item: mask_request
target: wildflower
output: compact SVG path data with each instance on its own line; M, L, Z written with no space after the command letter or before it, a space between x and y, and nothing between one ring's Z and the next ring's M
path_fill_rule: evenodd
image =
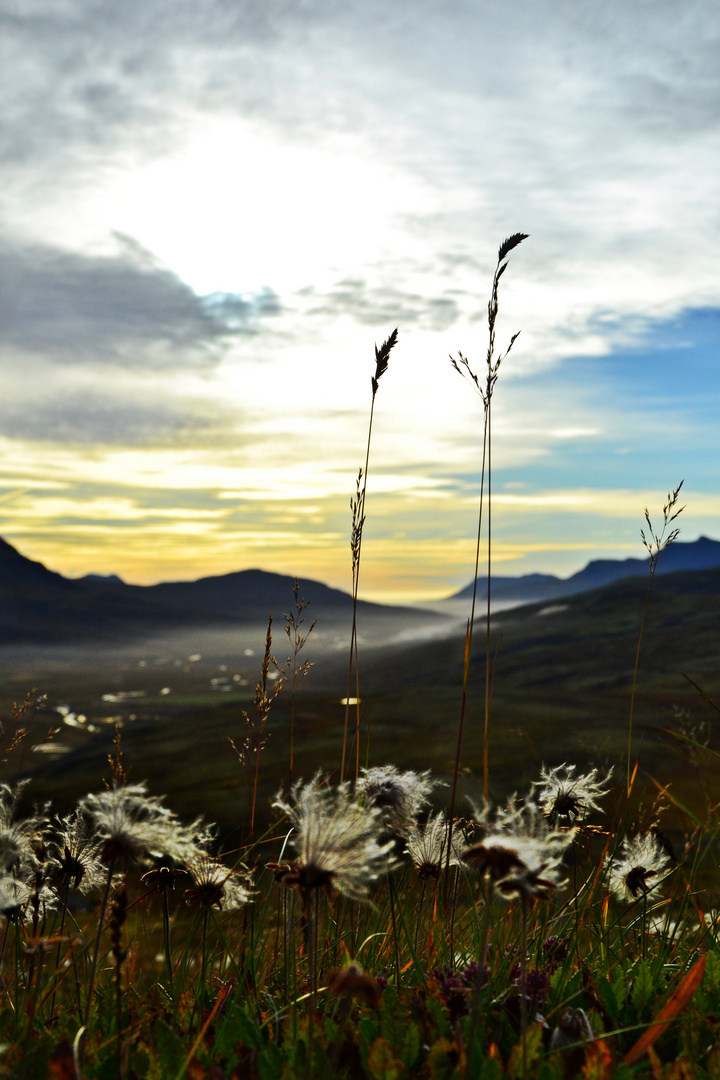
M194 834L198 827L198 822L189 827L182 827L174 813L162 804L162 800L148 795L144 784L115 786L102 793L86 795L81 801L81 808L90 815L97 835L102 843L102 858L107 864L119 859L125 863L138 860L148 855L157 857L165 855L182 862L192 850Z
M78 807L71 815L56 820L56 832L48 846L48 875L55 880L60 889L71 887L87 894L101 887L105 876L100 857L102 842L91 833L88 820Z
M357 782L357 793L360 801L381 811L382 819L386 826L404 836L415 825L418 814L428 802L433 788L438 782L430 779L430 770L419 772L407 771L401 773L395 766L387 765L363 770L363 774Z
M198 850L187 861L187 870L193 880L193 885L186 890L185 897L187 905L197 903L204 908L216 907L226 911L236 910L250 901L249 874L245 867L238 869L228 869L223 863L206 852Z
M141 882L148 887L149 891L155 891L162 895L166 894L169 891L174 891L176 877L184 875L188 872L184 869L178 869L163 865L152 869L141 876Z
M305 900L317 889L335 890L354 899L365 899L371 882L389 868L389 853L393 844L379 844L377 838L380 826L380 810L376 807L361 806L352 800L348 782L334 789L321 786L322 776L318 772L312 782L305 784L298 780L291 789L292 803L288 802L278 793L274 805L287 814L296 831L291 841L299 857L295 864L268 864L284 884L296 886Z
M651 831L630 839L624 838L621 855L608 859L608 884L611 893L619 900L632 901L641 896L645 897L660 884L663 875L669 865L670 860L659 839Z
M410 857L421 878L439 877L448 856L447 852L449 824L442 810L423 824L415 825L407 837L405 851ZM462 853L465 846L458 823L454 821L450 837L449 865L462 865Z
M548 898L552 890L563 887L565 883L559 876L564 850L573 842L575 830L552 830L536 804L529 800L518 805L513 798L506 808L498 808L492 821L489 807L480 814L486 833L483 840L464 851L461 857L468 865L482 873L487 873L497 892L502 898L510 898L514 896Z
M553 769L541 768L540 781L533 782L533 788L539 789L535 793L535 799L546 817L557 823L563 820L572 824L583 820L591 810L600 810L597 800L608 794L609 788L604 786L608 784L613 772L612 766L603 780L598 781L596 767L586 774L574 775L577 766L564 763Z
M20 820L16 820L17 807L24 788L29 781L23 781L15 785L0 784L0 873L8 874L16 870L33 866L37 861L36 852L42 848L42 832L47 823L47 819L42 812L36 812L30 817Z
M9 920L16 920L23 916L30 898L30 889L25 883L17 881L10 876L4 875L0 877L0 915L4 915Z
M57 907L57 897L46 885L40 872L33 872L20 879L5 875L0 876L0 915L5 915L8 920L18 920L31 921L39 919L41 911L46 912Z

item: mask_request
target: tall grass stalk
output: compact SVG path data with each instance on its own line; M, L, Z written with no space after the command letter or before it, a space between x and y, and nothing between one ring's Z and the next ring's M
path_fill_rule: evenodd
M284 682L280 677L271 693L269 687L271 666L277 670L278 666L272 652L272 614L268 621L260 679L255 688L253 716L243 709L243 715L246 726L246 736L240 748L231 737L229 741L235 752L241 765L245 766L248 772L248 790L249 840L253 837L254 831L261 753L266 743L265 728L274 703L281 691Z
M92 1002L100 952L102 934L112 886L113 876L116 860L110 861L98 920L98 924L88 985L83 1027L88 1030L90 1026L92 1007Z
M295 609L285 614L285 631L293 654L287 658L285 668L287 673L284 677L290 681L291 697L289 776L289 784L293 785L294 773L295 718L297 689L299 681L308 674L313 663L307 658L299 664L299 655L307 642L308 638L315 628L317 620L313 620L305 633L301 629L305 622L303 614L311 602L299 596L299 582L296 577L293 590ZM282 675L282 669L278 668Z
M380 379L387 369L391 351L397 342L398 330L396 327L379 349L375 346L376 369L371 381L372 393L364 469L360 469L357 476L355 497L350 503L352 518L351 541L352 569L352 622L345 709L344 729L341 762L340 779L344 781L347 760L350 707L352 695L354 671L356 721L354 738L355 746L355 780L358 778L360 766L360 729L361 713L357 627L357 612L360 564L365 513L370 449L376 397Z
M484 381L473 371L467 358L460 352L457 359L450 357L453 368L468 380L482 400L484 414L480 479L480 491L471 610L466 630L461 703L449 816L451 830L455 813L458 779L467 703L469 675L477 596L486 475L488 482L488 518L490 514L491 454L491 410L493 394L501 363L509 354L519 333L513 335L505 352L495 359L495 336L498 307L499 282L507 267L509 253L529 235L517 232L500 244L488 305L488 341ZM483 754L483 789L486 799L489 791L488 773L489 718L490 712L490 593L491 571L491 531L488 527L486 667ZM446 875L449 870L449 849L446 864Z
M634 774L631 775L632 761L632 738L636 691L640 654L653 583L660 555L679 535L679 527L667 532L669 526L686 507L675 509L684 480L682 480L676 489L668 494L666 503L663 507L663 526L660 533L656 534L653 528L648 509L643 510L649 533L641 529L642 542L650 557L648 586L643 609L633 673L628 730L627 763L627 795L631 794Z

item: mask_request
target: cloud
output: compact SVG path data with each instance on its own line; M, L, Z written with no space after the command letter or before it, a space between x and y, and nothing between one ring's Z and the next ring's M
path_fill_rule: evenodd
M453 296L426 297L419 293L405 291L392 286L370 285L362 278L346 278L338 282L326 292L318 293L311 287L302 291L301 298L308 306L305 313L310 316L320 316L330 319L348 315L361 324L387 328L389 324L406 326L417 325L422 328L437 331L446 329L454 324L459 316L458 306Z
M29 243L0 240L0 345L63 363L116 363L135 368L206 368L217 363L230 337L255 333L260 320L280 312L280 301L269 288L249 297L223 293L201 298L132 239L118 237L119 249L115 255L93 255Z
M34 397L22 401L6 399L0 403L0 435L13 439L41 443L55 443L80 446L158 446L179 444L198 446L218 436L218 417L199 417L188 401L184 411L177 402L173 405L159 403L145 404L136 400L118 400L117 394L102 395L97 392L82 394L72 393L52 399Z

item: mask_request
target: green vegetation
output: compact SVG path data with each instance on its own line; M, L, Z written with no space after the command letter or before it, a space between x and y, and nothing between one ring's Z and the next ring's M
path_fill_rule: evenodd
M160 692L158 677L138 687L145 658L114 674L106 666L84 674L88 710L62 733L68 751L33 768L31 781L17 781L51 716L29 699L15 708L1 735L0 755L9 777L0 790L0 1075L19 1078L177 1080L353 1080L538 1078L720 1078L720 966L718 761L709 720L715 718L718 573L707 571L658 579L650 603L647 583L636 579L547 606L537 605L488 621L483 650L472 650L456 638L375 651L364 647L361 681L357 622L352 623L349 683L359 701L353 726L339 696L346 654L317 679L304 653L314 627L298 590L285 626L291 657L277 663L269 626L254 694L244 675L223 663L216 692L199 690L199 654L173 670L173 692ZM367 491L361 487L354 507L352 550L356 582ZM505 242L495 273L490 314L493 345L498 281L512 246ZM394 337L376 352L375 395ZM107 758L107 719L116 720L114 750ZM628 746L641 761L627 783ZM455 725L461 689L461 737Z

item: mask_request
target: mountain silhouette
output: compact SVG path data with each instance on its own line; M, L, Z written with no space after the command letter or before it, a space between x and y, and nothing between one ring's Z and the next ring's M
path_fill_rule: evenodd
M13 546L0 538L0 644L46 644L93 640L103 641L135 638L166 630L197 628L230 629L239 625L266 624L270 613L277 621L294 607L294 577L253 569L189 581L169 582L146 586L129 585L116 576L88 575L78 579L68 579L21 555ZM310 579L299 579L299 596L311 601L310 617L335 622L351 618L352 598L346 593ZM386 615L410 624L417 621L418 611L408 608L397 608L361 601L357 609L361 615ZM423 612L423 620L443 622L443 616Z
M647 577L649 572L649 557L620 560L593 560L583 569L566 579L547 574L531 574L515 577L492 576L491 595L495 601L510 600L531 602L549 600L578 594L628 578L640 576ZM693 542L676 541L660 553L655 573L662 575L683 571L712 569L720 566L720 543L704 536ZM472 582L448 599L455 600L472 596ZM487 583L485 577L478 577L478 598L487 597Z

